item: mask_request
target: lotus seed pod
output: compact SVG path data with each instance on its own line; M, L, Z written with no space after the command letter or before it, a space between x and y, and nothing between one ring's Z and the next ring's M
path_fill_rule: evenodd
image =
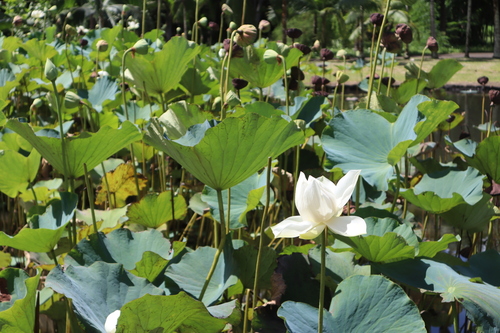
M303 54L304 55L308 55L311 51L311 49L307 46L303 44L295 43L291 46L294 48L296 48L300 50Z
M492 89L489 92L489 96L491 103L490 101L490 105L500 105L500 90Z
M240 90L244 88L248 85L248 81L247 81L243 79L238 78L234 78L233 80L232 78L232 85L233 85L235 89Z
M53 64L51 60L47 58L45 66L44 74L46 78L50 81L54 81L56 80L58 75L58 71L57 67Z
M149 46L146 40L144 39L140 39L133 45L132 50L134 52L144 55L148 53Z
M326 48L322 48L324 49L321 49L320 54L321 59L325 61L330 60L332 60L334 57L334 53L330 50Z
M77 32L76 28L68 24L66 24L65 29L65 31L66 35L71 36L73 36L77 34Z
M177 27L176 30L176 36L180 36L181 34L182 29L179 27Z
M43 102L40 98L36 98L32 103L32 105L30 107L31 110L36 110L43 105Z
M57 7L58 6L55 5L51 6L48 10L49 13L55 13L57 11Z
M290 28L292 29L287 29L286 33L288 37L293 38L291 39L296 39L300 37L302 35L302 31L300 29L294 28Z
M397 81L394 78L390 77L384 77L381 79L381 83L385 85L385 86L389 86L390 84L390 86L395 85L393 84Z
M383 22L384 17L385 16L379 13L374 13L370 15L370 21L373 25L377 26L381 26Z
M401 45L400 41L394 32L387 32L382 35L381 42L381 47L382 45L385 49L386 47L387 52L396 53L401 50Z
M258 33L258 32L255 26L247 24L246 24L239 27L235 36L234 37L234 41L239 45L243 47L245 47L254 43L257 37Z
M271 64L275 64L279 62L279 54L275 51L271 49L267 49L264 53L263 58L266 63Z
M296 66L294 66L290 68L290 74L291 78L295 80L300 81L304 80L305 76L302 70Z
M217 96L214 100L212 106L212 110L215 110L220 109L221 105L221 102L222 100L220 96Z
M271 29L271 25L269 21L265 20L260 20L258 28L264 33L266 33L270 31Z
M349 76L341 71L337 71L336 74L336 80L338 84L342 84L348 81L349 77Z
M483 86L487 84L489 80L489 78L485 76L482 76L478 78L477 81L479 84L483 85Z
M75 108L81 104L81 97L74 93L75 92L68 91L65 96L64 100L64 104L67 109Z
M314 43L312 48L317 51L319 51L321 47L320 41L318 40L317 39Z
M208 24L209 29L212 31L219 31L219 27L220 28L218 23L212 21L211 20Z
M295 121L294 119L295 125L296 123L298 129L305 131L306 129L306 124L305 120L301 119L296 119Z
M13 18L13 21L12 22L13 26L18 27L22 25L23 24L23 20L21 16L17 15Z
M96 45L97 50L100 52L104 52L108 50L108 43L104 40L99 40Z
M232 54L231 53L232 58L239 58L243 57L244 53L243 48L237 44L235 43L233 43ZM230 43L231 43L230 39L225 39L223 42L223 46L225 51L228 53L229 53Z
M229 90L226 94L226 101L225 105L229 107L233 107L240 104L241 103L240 100L235 92L231 90Z
M229 33L230 31L230 33L238 28L238 26L235 22L231 21L227 30Z
M412 31L410 27L406 24L398 24L396 27L396 32L395 30L396 36L398 36L401 40L401 41L407 44L411 43L413 39Z
M203 17L198 20L198 24L201 28L202 27L206 28L208 25L208 21L207 17Z
M225 15L232 15L233 13L233 11L230 6L226 4L222 4L222 11L224 14Z
M86 39L80 39L79 42L81 47L84 47L88 45L88 40Z
M439 47L438 46L437 40L434 37L430 36L427 41L426 46L431 52L437 52Z

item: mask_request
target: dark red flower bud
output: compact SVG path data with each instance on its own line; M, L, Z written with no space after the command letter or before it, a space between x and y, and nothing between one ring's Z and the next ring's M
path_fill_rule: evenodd
M408 44L412 42L413 38L412 31L410 27L406 24L398 24L396 27L396 34L401 40L403 42L406 44Z
M380 78L379 74L376 74L375 72L374 77L375 80L380 79ZM367 74L366 79L369 79L370 77L370 75L368 75Z
M380 26L381 26L384 18L384 15L383 15L379 13L374 13L370 15L370 21L373 25Z
M210 30L214 31L218 31L219 29L219 24L215 22L212 21L208 23L208 26Z
M80 39L80 40L79 42L81 47L84 47L88 45L88 40L86 39Z
M397 81L394 78L390 77L384 77L381 79L381 83L387 86L391 86Z
M232 78L232 85L233 85L235 89L240 90L244 88L248 85L248 81L247 81L243 79L238 78L234 78L233 80Z
M304 80L305 76L301 69L295 66L294 66L290 68L291 74L292 75L290 75L292 79L301 81Z
M291 28L293 29L287 29L286 33L288 37L293 38L291 39L296 39L300 37L302 35L302 31L301 30L296 28Z
M326 48L324 48L320 50L320 55L321 59L325 61L330 60L332 60L334 57L334 53L330 50Z
M386 48L387 52L396 53L401 50L401 44L399 39L394 32L387 32L382 35L381 41L381 45L385 48Z
M438 45L437 41L434 37L430 36L427 41L426 45L428 49L432 52L437 52L438 50Z
M295 91L297 90L299 86L298 81L292 78L291 78L289 79L288 80L288 89L291 90Z
M487 84L489 80L489 78L485 76L482 76L478 78L477 81L479 84L483 85L483 86Z
M446 122L451 123L455 120L456 117L453 115L449 115L447 119L446 118Z
M233 43L232 56L234 58L239 58L243 57L243 48L237 44L235 43ZM229 53L230 43L231 43L230 39L225 39L223 42L223 46L226 52Z
M500 103L500 90L492 89L489 92L489 97L491 102L490 105L499 105Z
M294 48L296 48L300 50L303 54L304 55L308 55L311 51L311 49L307 46L303 44L295 43L291 46Z

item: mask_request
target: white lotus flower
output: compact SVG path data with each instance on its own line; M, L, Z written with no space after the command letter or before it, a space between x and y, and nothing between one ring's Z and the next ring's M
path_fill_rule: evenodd
M31 14L31 17L36 19L40 19L44 17L45 17L45 12L41 10L33 10Z
M323 230L327 227L334 233L350 237L361 235L366 233L366 223L362 218L355 216L341 216L343 208L351 196L360 173L360 170L350 170L336 185L328 179L321 177L317 179L311 176L308 181L302 171L297 183L295 198L295 203L300 216L293 216L288 218L271 228L276 238L288 238L299 237L303 239L313 239L320 235Z
M110 314L107 318L104 326L105 328L106 333L115 333L118 320L119 316L120 317L121 312L120 310L116 310Z
M139 23L135 21L131 21L133 20L129 21L128 22L127 30L135 30L139 28Z

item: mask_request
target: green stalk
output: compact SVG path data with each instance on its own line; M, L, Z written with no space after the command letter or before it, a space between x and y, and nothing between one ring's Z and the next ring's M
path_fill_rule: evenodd
M246 4L247 4L246 0L243 0L242 15L241 24L242 26L245 22L245 18Z
M394 213L397 202L397 200L399 196L400 188L401 184L400 179L400 170L398 164L395 164L396 180L396 191L391 209L391 213Z
M141 27L142 29L141 33L141 37L143 37L145 33L145 29L146 15L146 0L143 0L142 17L142 22Z
M371 107L370 106L370 102L372 90L374 76L376 71L378 54L379 52L380 44L383 31L387 18L391 0L388 0L387 3L386 9L385 9L383 21L380 29L378 37L376 46L375 47L374 64L372 70L370 74L368 91L367 102L367 108Z
M258 279L260 271L260 266L261 256L262 250L264 246L263 241L264 243L264 230L265 222L267 219L270 202L270 188L272 164L272 157L269 157L268 160L266 178L266 200L262 218L260 226L260 231L259 246L256 261L255 273L253 289L253 303L252 305L254 309L257 305L258 285ZM245 311L249 310L246 307Z
M392 58L391 69L390 73L390 77L388 86L386 94L387 98L389 96L391 87L392 86L391 81L391 80L393 76L393 72L395 64L395 55L393 52Z
M283 65L284 79L285 89L285 93L286 101L285 99L286 110L286 114L289 115L289 97L288 82L286 72L287 74L287 70L285 58L283 56L279 55L279 57L282 61Z
M485 89L484 91L485 87L483 84L482 95L482 101L481 118L481 124L484 124L485 118ZM481 142L484 138L484 134L481 130L480 138Z
M224 12L221 12L220 20L219 31L218 44L220 47L222 40L222 34L223 26L224 20L223 22Z
M231 33L230 40L229 54L228 59L226 72L223 95L221 95L222 103L223 106L226 102L226 93L229 83L230 65L231 61L234 42L233 40L236 33L238 33L238 30L236 30ZM226 115L226 111L223 107L221 110L221 121L225 119ZM220 70L222 71L225 69L223 68Z
M245 308L243 324L243 332L248 332L248 328L247 330L248 324L248 310L250 293L250 289L247 289L246 292L245 304Z
M419 90L419 82L422 68L423 64L424 57L427 46L425 46L422 53L421 58L419 69L417 77L417 83L416 90L415 94L418 94Z
M63 128L63 119L61 107L59 98L57 90L57 87L54 79L54 81L51 81L54 92L54 97L55 101L56 111L58 115L60 135L61 139L62 157L63 166L63 170L65 182L65 187L67 188L68 175L67 168L68 168L67 163L66 139L64 135Z
M295 148L295 155L293 179L294 181L294 193L292 199L292 206L291 211L293 217L295 214L295 194L296 186L299 175L299 171L300 151L300 147L298 144Z
M95 214L94 207L94 199L93 188L91 187L91 183L89 179L89 176L86 163L84 163L85 181L87 189L87 193L89 201L92 219L93 227L94 227L94 231L97 235L98 229L97 227Z
M222 195L222 190L218 189L216 190L217 194L218 201L220 220L220 230L221 232L219 245L217 249L211 266L204 283L203 287L200 293L199 300L202 301L205 293L212 277L215 271L220 255L222 254L225 243L226 237L226 232L227 234L224 215L224 207Z
M318 333L323 333L323 316L325 287L326 273L326 247L328 243L328 228L325 228L322 234L323 234L322 242L320 250L321 254L321 259L320 282L320 290L318 320Z
M379 83L378 81L377 95L380 94L381 87L382 83L382 79L384 75L385 63L385 57L387 48L386 50L385 46L382 52L382 64L380 78Z
M161 27L161 5L162 1L161 0L157 0L157 20L156 24L157 34L157 40L159 37L159 31Z
M199 18L198 14L199 10L199 0L196 0L195 3L195 21L196 27L195 25L193 33L194 31L195 40L194 40L196 44L198 41L198 22Z
M345 83L346 82L342 83L341 98L341 110L344 110L345 91ZM343 65L345 71L346 65L346 58L344 54L343 59Z
M493 103L490 107L489 115L488 116L489 120L489 124L487 133L486 137L487 139L490 135L493 122L492 116L493 116L492 114L494 106Z

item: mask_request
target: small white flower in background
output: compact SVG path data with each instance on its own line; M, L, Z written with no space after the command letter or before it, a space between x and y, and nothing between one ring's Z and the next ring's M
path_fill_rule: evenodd
M76 28L78 34L81 35L86 35L84 34L88 33L89 29L87 29L83 26L81 25Z
M44 17L45 17L45 12L41 10L33 10L31 14L31 17L36 19L40 19Z
M120 316L121 312L120 310L116 310L109 315L108 316L104 325L106 333L115 333L118 320L118 319Z
M98 76L98 77L102 77L109 76L109 73L106 71L99 71L97 72Z
M135 30L139 28L139 23L135 21L128 21L128 25L127 30Z
M347 203L353 192L361 170L350 170L336 185L328 179L321 177L317 179L311 176L307 180L302 171L297 183L295 198L295 204L300 215L290 217L275 226L271 228L276 238L290 238L299 237L303 239L313 239L320 235L327 226L334 233L350 237L366 234L366 223L362 218L355 216L341 216L345 204Z

